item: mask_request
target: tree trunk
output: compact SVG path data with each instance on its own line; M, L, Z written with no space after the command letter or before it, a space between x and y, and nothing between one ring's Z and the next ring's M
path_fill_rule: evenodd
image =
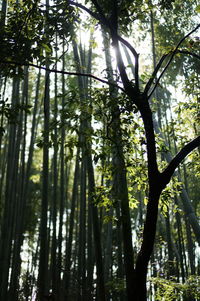
M4 209L3 214L1 232L0 243L1 248L0 249L0 299L5 300L7 299L8 280L11 256L12 245L13 233L13 229L16 225L13 225L13 220L14 214L16 207L15 198L16 200L16 180L18 159L19 143L17 143L17 124L15 120L14 123L10 124L9 133L8 151L7 158L7 170L6 177L5 198ZM13 78L12 104L13 108L19 103L19 79Z
M159 178L154 176L154 186L150 187L149 198L147 206L147 213L143 233L143 239L141 248L139 253L137 257L135 271L134 287L133 292L134 300L138 301L142 301L147 300L146 280L148 264L153 250L154 241L155 239L156 229L158 210L158 203L161 192L161 188L160 190L157 186L159 182Z
M21 255L20 257L22 242L23 244L23 237L25 212L25 199L23 198L24 194L25 184L25 151L26 147L27 121L27 113L21 110L20 114L20 118L17 137L17 142L16 149L18 148L20 153L20 144L23 137L22 145L21 158L21 167L18 162L17 165L16 172L19 168L20 170L18 177L19 178L16 193L16 203L15 214L13 219L13 223L15 227L13 231L13 242L14 240L13 248L11 273L10 280L10 284L9 295L8 300L18 300L19 284L19 278L21 266ZM21 103L23 107L28 105L28 69L26 66L24 73L24 77L22 97Z
M40 233L40 256L39 263L38 286L38 295L39 301L45 301L46 296L48 296L48 259L49 255L48 246L48 241L47 220L48 210L49 188L49 104L50 99L49 94L49 72L46 72L45 88L44 105L44 130L43 153L43 160L42 183L42 199L41 210Z
M77 151L75 168L74 179L72 194L71 207L70 213L69 230L68 238L66 244L67 244L66 253L65 272L63 279L64 295L67 299L69 295L69 290L71 275L70 271L72 259L72 244L74 227L75 217L75 209L77 201L78 191L78 186L79 172L80 174L79 167L79 154L80 150L78 149Z

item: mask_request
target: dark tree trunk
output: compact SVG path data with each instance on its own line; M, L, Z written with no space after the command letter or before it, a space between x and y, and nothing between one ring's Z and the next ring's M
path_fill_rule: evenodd
M138 301L142 301L147 300L146 279L147 281L147 271L148 265L153 249L156 231L157 218L158 210L158 203L161 191L157 191L156 183L154 187L149 194L149 200L147 206L147 212L146 219L143 232L143 239L141 248L136 261L135 274L133 293L134 300Z
M49 98L49 74L47 71L46 76L45 90L44 103L44 131L43 154L43 161L42 184L42 198L41 211L40 234L40 256L39 263L38 286L38 295L39 301L45 301L45 299L48 294L48 284L47 286L48 279L48 258L49 254L48 247L48 237L47 224L48 220L47 219L48 209L49 187Z

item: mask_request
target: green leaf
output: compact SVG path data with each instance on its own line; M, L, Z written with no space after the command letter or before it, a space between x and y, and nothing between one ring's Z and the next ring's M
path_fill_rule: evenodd
M51 51L50 47L46 44L43 43L42 46L47 53L51 53Z
M197 7L195 9L196 12L199 13L200 13L200 5L197 5Z
M148 202L148 198L146 196L144 199L144 203L146 206Z

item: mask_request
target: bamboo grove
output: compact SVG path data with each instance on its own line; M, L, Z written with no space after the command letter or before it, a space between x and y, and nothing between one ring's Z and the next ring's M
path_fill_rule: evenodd
M200 299L200 207L199 202L200 158L200 88L199 83L200 51L200 33L198 19L200 8L197 1L161 0L114 1L26 0L1 0L0 23L0 228L0 300L11 301L69 301L106 301L179 300L188 301Z

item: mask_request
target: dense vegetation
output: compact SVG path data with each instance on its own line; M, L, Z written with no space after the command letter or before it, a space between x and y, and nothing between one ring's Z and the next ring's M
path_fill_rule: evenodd
M49 300L60 301L113 300L128 301L157 300L200 300L200 207L199 203L200 157L200 33L198 21L200 7L196 1L163 0L109 1L84 0L77 1L63 0L2 0L0 20L0 223L0 300L10 301Z

